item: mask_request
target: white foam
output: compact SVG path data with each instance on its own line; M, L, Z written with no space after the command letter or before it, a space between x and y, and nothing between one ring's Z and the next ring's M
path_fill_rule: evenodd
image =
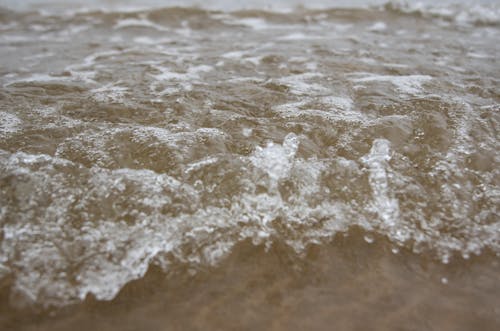
M304 116L318 116L333 122L341 121L354 122L366 121L369 117L353 109L353 102L349 97L328 96L317 98L306 98L300 101L278 105L272 108L274 111L278 113L283 117L292 118ZM310 105L318 103L322 105L322 110L318 109L313 109Z
M387 24L384 22L378 21L380 22L375 22L374 24L369 27L368 26L368 31L375 32L383 32L387 30Z
M93 97L96 101L110 103L124 103L128 92L129 88L118 85L122 82L113 83L107 84L101 87L90 90L93 95Z
M156 79L155 80L159 81L184 80L188 80L190 77L185 73L181 73L169 71L167 68L161 67L156 68L162 73L154 75L152 76Z
M365 196L359 201L340 201L337 194L329 195L330 190L358 190L350 187L351 179L364 181L366 177L356 161L339 158L320 160L313 157L306 159L298 157L299 137L292 133L288 134L281 144L273 142L257 149L249 156L211 155L195 160L184 159L186 177L194 176L194 184L148 170L110 169L98 167L101 157L105 166L112 152L109 148L126 134L133 142L144 144L158 143L158 149L165 144L181 156L192 154L191 150L199 147L200 139L208 137L226 139L223 130L211 128L192 129L187 126L177 133L164 128L135 126L103 130L97 133L90 130L68 140L86 142L85 152L97 156L92 169L63 159L42 155L0 152L0 163L6 175L23 180L11 185L20 209L19 213L0 211L4 234L0 247L0 274L13 274L12 292L18 303L62 306L82 300L91 292L100 300L111 300L125 284L144 275L151 264L156 264L167 270L172 263L179 262L194 269L200 265L214 265L222 260L238 242L249 239L268 248L276 238L301 255L310 243L321 243L353 225L385 235L392 241L400 244L409 239L436 248L444 258L457 249L464 253L480 251L484 246L499 251L497 224L473 224L473 231L458 222L454 224L468 230L446 237L439 233L440 223L425 226L422 207L414 207L415 219L401 213L395 191L406 189L406 183L398 184L394 179L401 175L389 165L393 154L387 139L374 139L371 150L360 160L368 170L368 184L372 192L370 207L364 208ZM210 196L217 190L224 190L224 181L212 181L203 174L205 167L213 167L223 175L228 170L237 170L241 175L234 178L244 188L238 193L231 182L230 196L224 196L213 204L201 201L203 192ZM328 96L318 101L331 104L335 111L353 111L354 107L346 97ZM294 184L283 197L279 185L286 181ZM44 212L34 216L28 211L34 208L44 208ZM333 176L334 183L323 182L323 177ZM19 222L3 222L7 216L15 218ZM300 101L295 107L307 107L307 102ZM224 158L236 162L218 164ZM57 155L65 155L62 146ZM77 144L68 144L72 151ZM58 171L62 167L68 167L65 172ZM79 222L72 222L72 217L77 217ZM64 273L72 269L71 276ZM197 171L203 172L196 178Z
M257 31L265 30L270 28L269 24L264 19L260 18L238 18L237 20L231 21L226 21L225 23L233 24L238 25L242 25L250 28Z
M22 35L18 35L2 34L0 37L0 44L22 43L26 43L35 42L36 40L35 38Z
M169 43L173 40L169 38L154 38L146 36L141 36L139 37L135 37L133 40L135 43L147 45L156 45Z
M14 133L18 132L22 127L22 120L13 114L2 111L0 111L0 136L5 137L9 136Z
M63 70L71 72L72 76L70 79L75 80L79 80L84 82L95 86L97 83L94 79L97 73L95 67L99 60L107 60L116 56L122 55L129 51L133 51L137 49L132 48L125 50L115 50L105 51L93 53L85 57L82 62L74 64L69 65Z
M155 65L154 68L161 72L160 74L152 75L157 81L170 81L174 80L179 81L188 81L200 78L200 74L207 73L215 69L211 66L205 65L200 65L189 67L186 72L182 73L170 71L169 68L161 66Z
M297 136L291 133L286 136L283 142L283 145L276 144L269 142L266 147L262 147L258 146L250 159L254 166L263 170L268 174L271 179L275 182L281 178L287 177L290 171L292 160L298 148L299 141Z
M432 77L427 75L410 75L402 76L384 75L380 75L368 73L357 73L350 75L358 78L351 78L352 81L358 83L384 82L388 82L396 86L399 91L408 94L417 94L421 92L423 88L422 85L432 80Z
M467 55L468 57L476 59L495 59L495 56L483 53L475 52L468 52Z
M42 82L64 82L71 81L75 78L71 77L57 76L53 76L49 74L36 73L31 75L27 77L22 78L9 81L5 86L9 86L13 84L20 83Z
M189 67L186 72L179 72L171 71L170 68L159 65L153 65L153 67L161 73L150 76L155 80L150 86L150 91L160 97L164 95L174 94L182 90L189 91L193 89L193 83L198 82L202 75L213 71L215 68L211 66L201 64L203 65L198 65ZM171 84L173 83L177 84L174 86L165 86L165 84ZM158 87L162 87L161 91L158 92Z
M455 3L455 4L444 3L440 4L430 1L427 3L423 1L408 2L404 1L392 1L390 4L391 7L405 13L419 13L425 17L434 18L439 18L449 20L461 25L467 25L476 23L489 24L500 24L500 8L497 3L489 1L482 1L486 3L475 2L464 4Z
M317 35L313 35L307 34L300 32L295 32L297 33L293 33L283 36L279 37L278 40L290 41L305 40L313 40L322 39L323 37Z
M247 138L251 136L253 132L253 129L251 128L243 128L242 131L243 136L247 137Z
M409 68L410 66L406 64L394 63L383 63L382 65L389 68L404 69Z
M398 200L394 198L391 192L388 179L388 163L391 159L390 150L390 142L384 139L378 139L374 140L369 154L362 158L362 162L368 166L370 172L369 177L370 186L372 190L373 202L373 207L381 219L387 227L391 228L395 226L399 219L399 204Z
M244 58L242 57L247 53L243 51L230 51L232 52L223 53L221 57L228 59L232 59L232 60Z
M315 82L310 82L311 79L324 77L319 73L310 72L312 73L307 73L288 76L278 79L279 83L284 84L290 87L290 92L294 94L301 95L320 95L328 92L328 89L320 84Z
M144 18L138 19L130 18L126 18L128 19L123 19L119 21L115 24L113 28L116 29L120 29L134 27L142 27L151 28L160 31L169 31L169 29L168 28L153 22Z
M219 158L215 157L208 157L199 161L189 164L185 170L185 173L188 174L193 171L196 171L206 166L211 165L217 162Z
M353 100L347 97L331 96L326 96L321 98L321 102L324 104L328 105L333 106L337 109L347 111L351 110L353 106Z
M189 67L187 73L192 77L196 77L198 78L200 73L206 73L210 72L214 70L214 67L207 65L202 65L204 64L200 65Z

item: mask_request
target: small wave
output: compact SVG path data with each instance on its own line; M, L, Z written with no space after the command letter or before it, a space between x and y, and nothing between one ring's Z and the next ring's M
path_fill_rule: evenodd
M271 250L277 244L301 264L310 244L328 245L337 235L359 228L368 242L381 237L395 246L447 262L455 256L467 257L487 251L500 255L498 168L498 72L495 54L498 32L494 17L473 16L474 6L442 4L449 12L433 11L440 6L391 3L382 8L365 2L357 8L294 8L286 13L251 2L217 10L194 6L161 8L155 6L129 11L122 7L100 10L96 0L92 11L78 12L86 7L75 5L74 12L45 16L35 12L0 12L0 81L0 278L10 279L12 302L21 305L62 306L84 300L87 295L110 301L126 283L141 277L152 264L167 270L196 270L218 265L242 240Z
M422 91L422 85L428 81L432 80L432 77L425 75L417 75L399 76L377 75L372 74L368 73L354 73L349 75L352 76L352 81L356 83L384 82L389 82L394 85L401 92L408 94L417 94Z
M403 14L417 15L426 18L437 18L456 23L461 25L465 24L496 25L500 24L500 7L494 3L489 4L467 3L438 4L419 1L390 1L383 8L392 12Z
M151 262L167 269L174 264L187 264L192 267L217 264L240 241L250 239L257 245L271 245L276 241L285 242L299 254L311 243L320 243L353 226L381 232L400 246L412 241L416 250L425 245L439 251L445 262L457 250L465 254L476 253L486 247L498 252L496 223L462 222L458 214L453 216L454 230L444 230L445 214L439 221L432 215L433 224L426 221L426 208L433 198L425 198L422 191L400 206L396 194L414 194L415 183L389 166L392 156L389 140L374 140L370 151L359 160L369 169L367 179L358 162L337 158L332 160L304 159L297 155L301 138L292 132L285 137L282 144L269 142L265 147L259 147L249 156L230 159L223 156L188 163L182 182L169 175L144 169L116 168L104 161L117 147L106 147L105 140L120 141L108 133L92 139L88 133L80 137L86 141L93 141L94 148L82 146L95 159L89 169L80 164L75 147L57 152L61 156L72 157L74 161L58 157L21 153L1 153L1 163L3 168L1 198L13 199L0 214L3 230L1 254L4 273L16 275L12 292L17 304L59 306L83 300L89 292L103 300L111 300L126 283L143 276ZM150 139L159 135L166 143L184 145L185 139L163 130L157 133L148 129L130 140ZM439 210L453 209L456 189L450 186L442 197L450 197ZM199 130L193 142L179 157L189 153L200 135L218 135L216 130ZM364 186L371 190L371 203L365 207ZM120 130L113 134L123 135L128 130ZM421 204L415 206L412 202L422 200ZM143 146L149 146L152 142L142 142ZM443 171L455 171L444 166Z

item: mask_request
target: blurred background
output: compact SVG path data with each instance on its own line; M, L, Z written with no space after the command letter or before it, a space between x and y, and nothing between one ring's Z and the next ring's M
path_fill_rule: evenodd
M187 6L198 6L204 8L222 10L234 10L254 8L276 10L285 10L292 9L299 6L305 6L309 8L352 7L366 6L383 4L388 2L399 3L408 3L412 6L425 5L446 5L462 3L479 4L493 4L499 2L495 0L444 0L436 2L431 0L407 1L367 0L275 0L206 0L202 1L198 0L144 0L140 1L128 0L26 0L22 1L12 0L1 0L0 5L6 7L18 10L43 9L106 9L121 10L156 7Z

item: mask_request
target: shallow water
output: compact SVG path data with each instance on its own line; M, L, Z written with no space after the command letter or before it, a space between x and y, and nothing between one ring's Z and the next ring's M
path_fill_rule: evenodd
M500 68L498 64L500 8L494 3L441 5L392 3L351 8L284 7L224 8L216 5L141 9L114 6L102 7L39 7L31 7L0 10L0 280L2 303L0 324L9 329L87 329L94 327L124 329L328 329L334 324L340 329L498 329L499 320L500 189L498 141Z

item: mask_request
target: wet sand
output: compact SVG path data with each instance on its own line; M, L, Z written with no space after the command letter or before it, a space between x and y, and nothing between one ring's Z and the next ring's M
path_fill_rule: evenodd
M109 302L97 301L89 296L82 304L65 308L52 314L10 310L4 297L2 304L0 327L5 330L219 330L462 330L497 330L500 325L500 284L498 277L500 270L498 259L487 252L478 257L445 265L428 256L418 256L405 250L394 254L390 243L378 236L371 245L366 242L359 231L351 231L347 237L339 236L330 245L314 246L307 250L306 257L300 262L283 247L277 246L266 252L248 242L238 245L227 259L217 267L200 270L192 277L187 270L175 270L167 274L156 268L150 268L146 276L125 286L117 297Z

